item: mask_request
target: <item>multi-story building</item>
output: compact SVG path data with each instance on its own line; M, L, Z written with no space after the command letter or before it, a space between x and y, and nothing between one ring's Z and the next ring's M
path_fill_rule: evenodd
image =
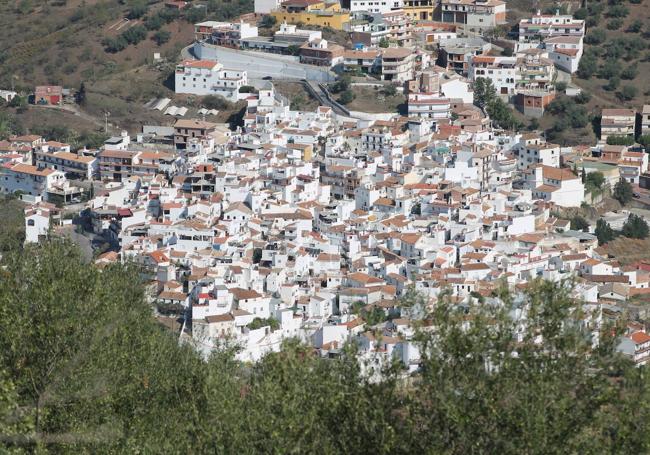
M408 81L414 77L415 61L415 55L412 50L403 48L387 48L382 51L381 62L382 79L385 80L401 83Z
M416 21L420 21L433 20L434 16L434 10L437 3L433 0L404 0L404 4L403 9L405 14L413 20Z
M321 27L330 27L339 30L343 30L345 26L350 20L350 16L349 11L341 9L340 3L326 3L321 0L290 0L281 3L280 7L274 10L270 13L279 22L285 22L293 24L304 24L313 25Z
M7 194L12 194L18 192L34 196L40 196L47 201L49 198L49 193L57 187L63 187L67 181L63 172L51 169L40 169L35 166L20 163L18 164L7 164L0 168L0 192Z
M519 170L525 170L537 165L541 165L549 167L560 167L560 145L542 142L540 143L535 143L527 144L518 151L518 155L517 166Z
M517 57L511 57L489 56L482 55L478 56L472 56L469 61L468 79L474 81L478 78L489 79L492 83L498 94L508 97L515 95L517 83L520 78L518 71L517 61Z
M601 140L606 142L608 136L634 136L635 132L636 111L633 109L603 109L601 117Z
M248 83L247 71L226 69L219 62L212 60L185 60L184 62L176 66L175 77L175 93L190 94L202 96L207 95L219 95L232 101L236 101L238 98L239 89Z
M381 14L397 9L401 9L403 6L403 0L350 0L350 12L362 11L366 11L370 13Z
M547 39L544 42L545 49L549 50L549 59L559 68L570 73L574 73L578 70L579 62L583 53L583 38L576 36L555 36Z
M330 43L326 40L318 38L307 42L302 45L299 51L300 61L303 63L331 67L343 62L344 58L344 47L334 43Z
M350 71L358 70L367 74L378 73L381 69L381 52L378 50L345 50L343 55L344 59L343 64L345 70Z
M408 98L408 113L409 117L413 117L437 119L442 119L449 118L450 112L450 99L441 97L436 93L409 93Z
M174 125L174 144L177 150L183 150L187 149L188 144L192 139L205 137L217 130L217 124L196 119L178 119Z
M440 17L443 22L448 22L462 24L471 30L473 29L478 30L495 27L506 22L506 2L499 0L440 0Z
M35 151L35 160L37 168L42 169L49 169L58 170L64 172L67 177L84 180L88 179L92 179L98 167L98 161L96 157L88 156L83 156L73 153L61 151L56 152L42 151Z
M547 38L555 36L568 36L583 37L585 33L585 24L584 20L573 19L572 15L561 15L558 13L554 15L543 15L538 11L536 15L530 18L521 20L519 24L519 41L524 42L544 40Z
M641 135L650 135L650 104L649 104L642 106L641 119Z
M177 158L172 154L163 152L147 151L121 151L103 150L98 155L100 176L102 180L106 180L119 182L127 179L132 176L152 175L172 170L173 163Z
M545 201L552 202L561 207L578 207L584 201L584 186L579 175L575 175L570 169L563 169L542 165L536 165L526 177L532 191L533 199L540 199Z
M246 39L253 38L258 36L258 27L240 20L238 23L222 23L212 28L212 33L209 40L214 44L219 45L239 48L241 45L241 40Z
M471 58L481 55L490 50L491 45L481 38L459 38L442 41L439 45L438 62L440 66L453 70L462 75L467 75L469 70L469 62Z

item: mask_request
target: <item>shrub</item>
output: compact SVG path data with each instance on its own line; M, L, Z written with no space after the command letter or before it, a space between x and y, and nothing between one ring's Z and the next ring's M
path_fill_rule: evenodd
M341 95L338 100L341 104L348 104L353 101L355 97L354 93L350 90L349 89L342 92Z
M622 145L629 146L634 144L634 138L630 136L624 135L611 135L607 137L606 143L609 145Z
M648 237L649 231L648 225L645 220L641 217L635 214L630 214L622 229L621 234L626 237L631 238L644 239Z
M620 18L614 18L607 23L607 29L610 30L616 30L620 29L623 24L623 20Z
M623 205L629 203L633 198L633 190L631 184L624 179L620 179L617 183L614 188L613 197L617 200Z
M638 91L636 87L628 85L621 87L621 91L617 93L618 97L623 100L625 101L629 101L633 99L637 96Z
M145 27L141 25L137 25L130 28L121 34L122 38L129 44L133 44L133 45L137 44L146 38L147 34L147 31Z
M607 84L603 87L605 90L612 91L616 90L616 89L620 83L620 78L617 76L611 76Z
M586 44L591 44L595 45L603 43L606 39L606 32L601 29L596 28L588 32L584 40Z
M618 18L622 18L626 17L629 13L629 12L628 8L623 5L613 5L609 10L607 14L610 17Z
M583 90L579 94L574 97L574 101L579 104L584 104L588 103L591 99L591 95Z
M143 17L147 13L148 7L146 3L142 2L137 2L132 5L126 17L131 20L136 19Z
M643 22L639 19L638 19L633 22L629 26L626 31L630 33L637 33L641 32L643 26Z
M580 20L585 20L587 17L588 13L587 9L583 8L580 8L576 10L573 15L574 18Z
M632 65L631 65L624 69L621 73L621 77L622 79L631 80L635 79L637 75L638 71L636 64Z
M228 100L221 96L217 95L206 95L201 101L201 106L208 109L227 110L232 108L234 106Z
M153 34L153 39L156 43L159 46L169 41L171 35L170 31L160 30Z

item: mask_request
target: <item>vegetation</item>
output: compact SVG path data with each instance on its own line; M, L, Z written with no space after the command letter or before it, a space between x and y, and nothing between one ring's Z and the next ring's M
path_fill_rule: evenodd
M595 234L597 237L599 245L602 245L608 243L616 237L616 233L606 221L602 219L598 219L595 230Z
M207 95L202 98L201 102L201 106L207 109L212 109L223 110L232 109L233 104L225 98L219 95Z
M422 369L413 384L400 380L400 364L361 368L353 346L346 347L339 358L325 360L297 342L287 342L281 353L267 355L255 366L237 363L228 349L203 360L190 346L180 344L156 323L144 299L135 268L113 264L101 271L83 264L77 250L64 242L56 240L4 258L0 288L0 349L0 418L4 450L33 452L112 453L449 453L647 453L648 383L643 371L614 353L616 327L611 328L595 350L581 321L586 312L577 310L566 286L539 282L530 283L525 303L530 325L523 327L509 316L510 295L498 290L505 307L483 302L462 310L444 293L427 318L428 331L419 332L416 342L421 343ZM371 380L372 369L381 369L383 381Z
M505 129L516 129L521 127L521 123L517 120L512 111L508 106L497 94L491 80L483 78L477 78L474 83L474 104L487 112L490 117L496 126Z
M583 231L587 231L589 227L589 224L587 220L583 217L579 215L575 215L577 216L572 217L570 221L570 229L575 230Z
M24 242L25 236L24 205L13 196L0 198L0 212L3 216L0 216L0 257L7 251L17 250Z
M626 135L608 135L607 138L606 143L609 145L622 145L629 146L634 144L634 138L630 136Z
M253 321L246 326L251 330L256 330L266 326L269 326L272 332L280 328L279 321L272 317L266 319L257 317L253 319Z
M624 179L620 179L615 185L613 193L613 197L617 200L623 205L625 205L630 202L633 198L633 190L631 184Z
M627 220L623 226L621 233L624 236L629 238L644 239L648 237L649 230L648 225L643 218L635 214L630 214Z

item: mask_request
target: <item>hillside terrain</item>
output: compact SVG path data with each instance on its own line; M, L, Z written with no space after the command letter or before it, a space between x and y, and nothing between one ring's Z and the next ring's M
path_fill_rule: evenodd
M153 97L169 97L174 102L179 100L189 107L195 107L196 101L174 96L172 79L174 66L180 57L180 50L193 40L193 23L208 18L223 19L252 10L252 2L245 1L224 3L212 0L180 13L166 8L161 1L75 0L25 0L18 2L3 2L0 6L0 21L4 27L0 39L0 88L31 93L35 85L60 85L77 91L83 83L86 93L86 101L80 108L88 118L52 111L35 113L35 107L4 111L14 117L23 130L30 130L33 117L39 117L77 130L98 129L104 124L104 115L108 112L109 133L124 129L136 133L144 123L172 124L173 118L157 111L147 110L143 105ZM231 105L231 111L225 108L218 121L226 121L238 108ZM160 60L154 62L154 54L160 54Z

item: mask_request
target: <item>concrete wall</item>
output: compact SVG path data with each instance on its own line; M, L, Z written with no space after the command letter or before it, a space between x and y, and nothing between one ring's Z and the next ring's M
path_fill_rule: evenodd
M259 79L270 76L275 79L303 79L320 82L327 82L334 81L336 77L334 73L321 67L299 63L298 57L266 53L250 51L245 51L221 47L201 42L196 42L193 48L194 55L200 59L215 59L221 62L225 68L239 70L246 70L250 79Z

